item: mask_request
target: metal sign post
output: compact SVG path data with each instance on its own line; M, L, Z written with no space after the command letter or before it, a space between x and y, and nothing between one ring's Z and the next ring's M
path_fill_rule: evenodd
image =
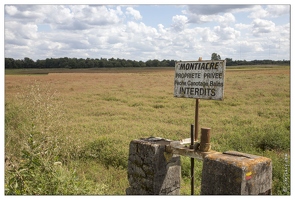
M198 99L196 99L195 112L195 136L194 138L196 143L198 139L199 122L198 124L199 118L199 104L200 100Z
M194 195L194 158L191 158L191 195ZM192 123L191 128L191 142L190 149L194 149L194 126Z
M223 100L224 88L224 76L226 61L224 60L219 60L215 61L211 60L203 61L201 56L198 61L184 61L176 62L175 67L174 92L174 97L187 98L196 98L195 119L195 141L198 141L198 134L199 126L198 122L199 116L199 107L200 99L215 100Z
M198 142L199 118L199 107L200 99L215 100L223 100L224 88L224 74L225 70L226 62L225 60L219 60L215 61L211 60L203 61L201 56L198 61L184 61L176 62L175 65L174 93L174 97L189 98L196 98L195 113L195 127L194 132L193 129L193 124L191 127L191 148L194 149L194 142ZM194 195L194 158L191 158L191 194ZM193 135L193 131L195 134Z
M200 102L199 98L196 99L195 112L195 142L197 142L198 138L198 133L199 125L198 120L199 122L198 118L199 120L199 102ZM198 61L202 61L202 57L199 57Z

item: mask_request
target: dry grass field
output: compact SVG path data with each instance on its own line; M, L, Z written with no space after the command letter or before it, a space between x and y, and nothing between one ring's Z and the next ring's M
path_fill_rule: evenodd
M153 136L176 140L188 138L190 134L190 124L194 124L194 113L195 99L173 98L174 84L174 68L159 68L145 69L112 69L69 71L53 71L36 74L36 70L23 73L19 71L7 71L5 77L5 156L7 160L5 170L5 194L81 194L124 195L128 186L127 173L127 161L130 141L134 139ZM233 150L270 157L273 161L273 195L290 194L290 67L280 67L267 68L263 67L257 68L227 69L225 75L225 89L223 101L208 100L200 100L199 117L200 127L211 127L211 134L212 149L218 151ZM182 158L182 173L181 194L190 194L189 167L189 159ZM196 177L195 190L197 195L200 191L200 183L202 166L202 162L196 161ZM39 181L44 178L52 180L51 182Z

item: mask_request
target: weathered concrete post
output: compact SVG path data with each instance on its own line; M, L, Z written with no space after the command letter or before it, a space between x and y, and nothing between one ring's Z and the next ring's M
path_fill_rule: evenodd
M265 157L248 154L232 151L227 151L227 152L215 154L211 154L207 155L204 159L202 173L201 191L201 195L214 195L212 194L221 195L260 195L258 194L266 195L271 195L272 181L272 164L271 159Z
M166 145L169 145L171 141L164 138L150 138L135 140L131 141L130 146L129 152L128 167L128 178L130 187L126 189L126 194L129 195L180 195L180 185L181 173L180 156L174 155L165 151Z
M130 144L128 164L128 174L129 186L126 190L127 195L180 195L181 166L179 155L203 160L203 164L201 186L201 195L271 195L272 183L272 163L271 159L265 157L254 155L233 151L227 151L223 153L210 150L209 135L209 129L204 130L204 135L207 139L203 140L203 144L204 150L209 147L208 151L200 151L199 149L192 149L186 146L186 141L173 141L165 139L152 137L143 139L133 140Z

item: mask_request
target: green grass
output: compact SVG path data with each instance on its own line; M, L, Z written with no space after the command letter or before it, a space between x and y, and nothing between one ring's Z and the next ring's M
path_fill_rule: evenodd
M190 137L190 124L194 123L195 99L173 98L173 91L174 69L164 69L129 69L125 71L111 70L94 73L50 73L44 76L34 75L5 75L5 150L5 194L84 194L124 195L128 186L127 173L127 163L130 140L153 136L176 140ZM242 70L226 69L225 92L224 101L200 100L199 117L200 127L211 127L211 149L218 151L234 150L268 157L272 159L273 165L273 195L290 195L290 69L285 67L278 67L269 69L255 69L249 68ZM182 171L181 194L190 195L190 159L182 157ZM202 162L196 160L195 183L195 195L200 193ZM59 161L62 165L55 166Z

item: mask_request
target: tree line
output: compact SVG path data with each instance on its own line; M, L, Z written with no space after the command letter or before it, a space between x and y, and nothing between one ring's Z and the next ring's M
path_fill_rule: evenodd
M60 58L47 58L44 60L39 60L35 61L27 57L23 59L18 59L16 60L12 58L5 58L5 68L8 69L31 68L73 68L71 69L80 68L109 68L132 67L175 67L175 60L165 60L165 59L161 61L156 59L152 60L148 60L145 62L126 59L112 58L108 59L106 58L94 59L86 58L88 59L78 58L70 58L66 57Z
M269 60L254 60L250 61L242 60L234 60L233 62L232 58L225 58L226 62L226 66L231 66L248 65L290 65L290 61L288 60L279 61ZM221 59L220 55L216 53L212 53L211 58L211 60L221 60Z
M35 61L27 57L22 59L5 58L5 69L13 69L36 68L73 68L71 69L80 68L111 68L134 67L175 67L176 60L167 60L165 59L161 61L157 59L150 60L144 61L146 62L126 59L112 58L109 59L105 58L96 59L90 58L85 59L81 58L70 58L66 57L60 58L47 58L44 60L39 60L39 59ZM289 60L278 61L268 60L255 60L251 61L241 60L234 60L234 61L230 58L226 58L226 66L249 65L291 65ZM214 52L211 57L211 60L221 60L220 56Z
M232 66L249 65L290 65L290 60L279 60L277 61L271 60L265 59L267 60L254 60L250 61L242 60L234 60L234 61L230 58L226 58L226 66Z

